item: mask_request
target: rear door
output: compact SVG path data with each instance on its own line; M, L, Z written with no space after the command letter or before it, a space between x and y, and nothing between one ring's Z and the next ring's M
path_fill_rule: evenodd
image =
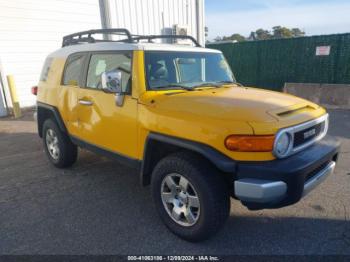
M89 54L84 76L85 76L84 86L79 90L78 101L79 138L93 146L99 147L108 151L133 158L137 158L137 99L132 98L131 94L132 58L132 51L122 52L110 51L112 52L94 52ZM125 97L123 106L116 106L116 96L110 93L106 93L102 90L101 81L101 73L117 69L122 72L122 89L128 93Z
M60 91L55 99L58 103L61 113L65 123L70 134L75 136L79 134L78 107L78 102L79 86L82 86L83 82L83 77L82 73L86 64L87 54L85 53L76 53L69 56L65 64L64 69L63 76L61 82Z

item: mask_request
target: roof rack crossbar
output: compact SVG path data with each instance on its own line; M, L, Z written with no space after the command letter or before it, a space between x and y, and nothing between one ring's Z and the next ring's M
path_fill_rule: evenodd
M89 42L87 43L101 42L101 40L98 40L91 36L94 34L116 35L125 36L126 36L126 39L122 41L131 43L133 40L131 34L127 29L121 28L115 28L113 29L101 29L91 30L79 32L64 36L63 38L62 47L68 46L73 44L77 44L81 42ZM102 41L108 42L108 40L104 40Z
M201 47L201 46L194 37L187 35L144 35L146 36L140 35L136 35L138 36L133 36L133 38L132 39L139 42L141 40L148 40L148 42L152 42L153 39L186 39L190 40L194 43L196 47Z

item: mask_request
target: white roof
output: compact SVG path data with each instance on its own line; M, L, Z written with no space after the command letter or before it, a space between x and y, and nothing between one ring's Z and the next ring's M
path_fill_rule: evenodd
M104 51L139 50L166 51L171 51L194 52L221 53L221 51L207 48L190 46L188 45L171 44L149 43L131 43L109 42L102 42L100 43L86 43L73 45L64 47L57 50L49 55L51 57L66 57L73 53L79 52L92 51Z

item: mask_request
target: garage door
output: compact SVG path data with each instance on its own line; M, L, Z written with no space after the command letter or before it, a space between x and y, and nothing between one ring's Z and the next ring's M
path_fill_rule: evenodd
M99 0L0 0L0 59L5 74L13 74L17 87L17 92L19 96L21 106L31 106L35 104L35 97L30 94L30 87L37 84L42 65L47 54L61 47L62 36L75 32L96 28L101 28L99 4Z

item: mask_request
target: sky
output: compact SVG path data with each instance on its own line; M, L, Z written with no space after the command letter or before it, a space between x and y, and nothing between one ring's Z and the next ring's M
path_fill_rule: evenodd
M242 34L244 36L249 36L250 32L260 28L271 30L273 26L279 25L291 28L297 27L305 31L307 35L315 35L341 33L350 32L350 0L205 0L206 25L209 29L208 39L211 40L218 36L229 35L236 33Z

